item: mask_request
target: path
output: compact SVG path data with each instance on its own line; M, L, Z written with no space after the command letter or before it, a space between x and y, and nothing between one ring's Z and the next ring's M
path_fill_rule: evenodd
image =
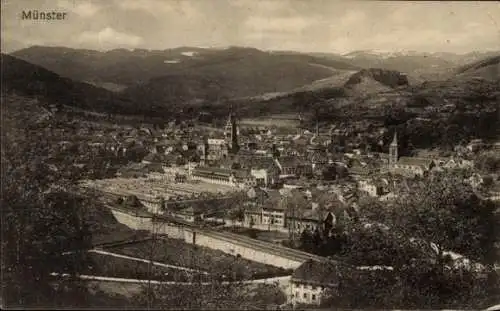
M146 259L129 256L115 253L109 252L102 250L96 249L92 249L88 251L88 252L100 254L120 258L136 261L148 263L152 263L153 265L163 267L186 271L191 272L201 273L207 275L210 273L203 271L174 265L166 264L155 261L146 260Z
M104 281L122 283L149 284L162 285L191 285L195 284L204 285L210 285L214 282L189 282L167 281L162 281L142 279L134 279L124 278L108 277L88 275L79 275L79 279L89 280ZM263 279L240 281L223 281L222 284L243 284L276 283L282 284L288 282L291 276L285 276L283 277L276 277ZM50 276L56 276L69 277L69 274L62 274L53 272Z

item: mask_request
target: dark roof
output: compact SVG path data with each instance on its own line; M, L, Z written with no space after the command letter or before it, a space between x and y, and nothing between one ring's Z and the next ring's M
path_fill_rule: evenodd
M433 159L422 158L412 157L400 157L398 161L398 164L407 165L418 166L425 167L429 167L433 161Z
M185 208L176 211L175 214L182 215L195 216L203 214L211 214L213 213L215 209L210 207L208 207L202 202L197 202L196 204L192 204L189 206Z
M281 195L279 191L277 190L272 190L266 189L268 190L263 190L266 192L269 199L277 199L275 200L281 199Z
M320 145L316 144L311 144L313 145L308 145L307 148L308 150L313 151L319 151L323 149L324 148Z
M351 174L360 175L368 175L373 171L367 166L360 166L356 165L354 166L353 166L348 169Z
M302 165L304 163L299 158L295 157L279 157L277 160L283 168L284 167L294 167Z
M147 164L146 168L147 168L149 172L153 172L164 173L164 171L161 163L150 163L152 164Z
M292 275L292 281L308 283L315 284L322 286L330 286L338 284L339 278L339 266L338 262L330 261L325 261L323 262L311 260L307 260L294 271Z
M282 201L281 198L277 198L273 197L274 198L270 198L265 201L262 207L266 210L277 210L281 211L285 210L285 207L283 203L282 205Z
M326 163L328 162L328 158L324 154L316 152L311 156L311 162L316 163Z
M275 164L274 160L272 157L262 156L246 156L240 158L240 162L243 167L246 167L256 169L267 169L272 168Z
M309 143L308 139L304 138L305 137L302 137L298 138L292 141L296 145L300 145L304 146L308 144Z
M143 160L146 161L156 163L161 163L166 162L166 158L165 155L157 153L151 153L147 155L146 155Z
M201 214L201 211L197 209L196 211L191 205L190 207L188 207L176 212L177 214L182 215L195 216Z
M231 175L231 171L232 170L228 169L213 167L196 167L193 172L194 173L198 173L216 175L229 176Z
M242 179L250 177L250 173L246 170L242 169L238 170L234 170L232 171L236 179Z

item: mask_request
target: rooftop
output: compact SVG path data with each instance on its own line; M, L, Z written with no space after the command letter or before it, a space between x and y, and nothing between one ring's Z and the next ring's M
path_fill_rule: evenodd
M283 167L291 167L301 165L303 164L303 161L296 157L279 157L277 160L279 164Z
M426 158L408 157L400 157L398 161L398 164L407 165L418 166L422 166L426 167L430 166L433 161L433 159Z
M141 199L156 200L159 196L167 198L171 197L182 197L191 198L202 193L226 193L235 192L232 187L221 185L217 185L201 182L174 183L161 178L162 174L158 174L157 178L148 177L144 178L117 178L97 180L90 180L82 182L82 186L95 188L101 191L123 196L134 195Z
M339 263L334 261L321 261L307 260L293 272L292 277L292 281L299 282L310 283L319 285L324 286L334 286L338 284L339 278Z
M194 173L200 173L216 175L229 176L231 175L232 171L231 169L226 168L212 167L203 166L199 167L196 167L193 172Z

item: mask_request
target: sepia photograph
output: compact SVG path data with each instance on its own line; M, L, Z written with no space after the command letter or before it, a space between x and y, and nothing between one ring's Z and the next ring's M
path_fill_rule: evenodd
M332 311L363 310L500 310L500 1L251 0L1 0L1 251L0 309L8 310L289 310Z

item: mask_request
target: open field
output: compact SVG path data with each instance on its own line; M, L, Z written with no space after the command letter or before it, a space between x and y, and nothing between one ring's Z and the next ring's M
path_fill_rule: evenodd
M152 259L162 263L176 265L200 270L229 279L243 280L246 279L257 279L269 277L289 275L289 271L282 269L226 254L224 252L204 247L188 244L181 240L173 239L160 239L155 241L146 241L130 245L113 247L106 248L107 251L142 258Z
M93 232L92 237L92 244L95 246L104 244L121 242L138 240L146 238L150 234L148 231L138 230L133 230L129 228L122 224L123 227L118 227L116 231L110 232Z
M136 279L148 279L162 281L171 281L188 282L194 279L199 280L204 280L205 276L199 273L170 268L154 265L148 263L121 258L95 253L87 253L90 263L79 271L80 274L87 275ZM71 256L67 258L71 261ZM59 273L64 271L55 271Z
M118 295L123 297L130 298L140 293L143 289L143 284L125 283L110 282L98 281L87 281L87 285L90 289L94 289L99 290L106 293L110 295Z
M272 127L270 126L279 127L284 127L295 128L300 125L300 121L298 120L298 116L271 116L267 117L252 118L242 119L239 123L240 126L259 127L257 126Z
M209 192L214 194L223 193L230 193L236 190L232 187L201 182L172 183L164 179L156 178L110 178L112 179L92 180L83 181L81 186L85 187L97 189L106 193L111 193L117 195L127 196L134 195L141 199L154 200L158 197L161 196L166 198L184 196L187 198L192 198L201 193Z
M212 193L227 193L234 192L236 188L229 186L215 184L199 181L187 181L189 182L181 183L170 184L166 187L168 191L181 191L195 193L207 192Z

